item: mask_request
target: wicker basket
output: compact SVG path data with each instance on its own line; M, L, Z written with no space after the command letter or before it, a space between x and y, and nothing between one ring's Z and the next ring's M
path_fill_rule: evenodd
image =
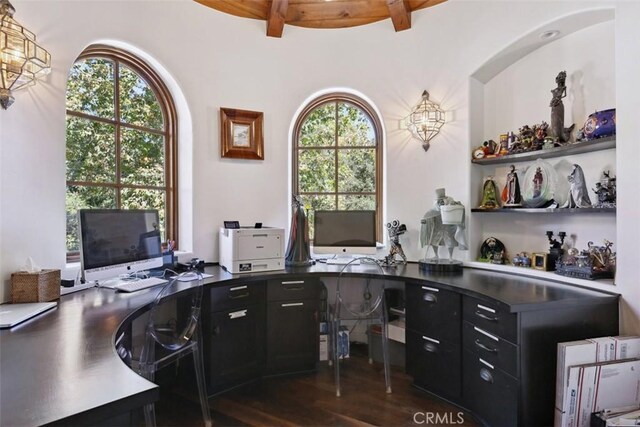
M61 275L59 269L53 269L49 270L43 270L37 273L24 272L24 271L12 273L11 278L11 285L12 303L46 302L58 299L60 296L60 281Z

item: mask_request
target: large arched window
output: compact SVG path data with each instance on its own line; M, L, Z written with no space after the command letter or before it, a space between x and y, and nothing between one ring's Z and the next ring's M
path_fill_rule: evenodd
M314 210L375 210L377 219L377 239L382 242L382 128L376 114L370 105L358 97L344 93L332 93L317 98L307 105L298 118L294 129L293 154L293 192L301 197L309 212L309 224L313 225ZM311 238L314 231L311 227Z
M83 208L130 208L159 210L163 238L177 240L177 188L176 157L177 147L176 110L168 90L158 75L142 60L123 50L101 45L92 45L82 53L71 68L67 84L66 103L66 173L67 249L68 259L76 258L79 248L77 233L77 210Z

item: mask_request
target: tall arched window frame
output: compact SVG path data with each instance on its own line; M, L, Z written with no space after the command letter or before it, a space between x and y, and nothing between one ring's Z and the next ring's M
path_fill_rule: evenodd
M176 109L168 88L156 72L143 60L124 50L104 45L91 45L83 51L70 70L67 86L66 137L66 162L67 260L78 260L77 210L83 208L159 209L163 239L178 240L177 145L177 118Z
M313 219L315 210L375 210L377 224L376 239L382 242L382 173L383 169L382 126L374 109L364 99L348 93L330 93L314 99L302 110L295 123L293 139L293 181L292 185L293 193L300 196L308 210L311 237L313 240Z

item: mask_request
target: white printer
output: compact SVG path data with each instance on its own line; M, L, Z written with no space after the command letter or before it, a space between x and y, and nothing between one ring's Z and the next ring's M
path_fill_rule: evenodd
M284 253L284 229L271 227L256 228L252 227L228 228L221 227L219 233L219 241L220 265L231 273L238 273L280 270L285 268Z

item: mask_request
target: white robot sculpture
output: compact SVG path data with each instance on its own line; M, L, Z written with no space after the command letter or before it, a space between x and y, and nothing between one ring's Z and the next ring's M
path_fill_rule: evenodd
M455 246L464 251L468 249L465 234L465 224L464 205L450 197L446 196L444 188L436 189L436 199L433 208L426 212L421 221L421 228L420 241L422 247L427 247L424 259L419 261L420 269L444 271L460 271L463 263L453 259L453 253ZM439 259L438 246L446 246L449 253L449 259ZM433 250L434 258L428 258L430 246Z

